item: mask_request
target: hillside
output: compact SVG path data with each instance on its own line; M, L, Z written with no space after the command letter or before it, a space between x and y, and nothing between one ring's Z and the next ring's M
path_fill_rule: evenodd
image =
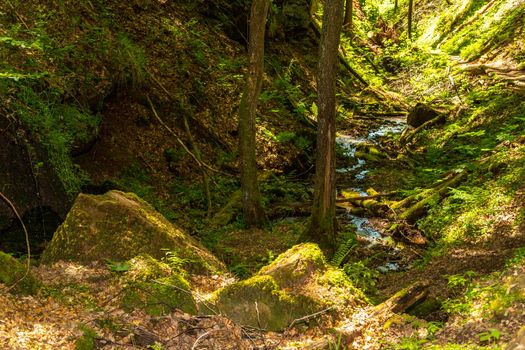
M68 0L24 1L8 0L0 4L0 186L0 302L0 344L7 349L515 349L524 346L525 309L525 0L421 0L414 3L410 40L407 32L410 1L354 1L352 23L344 25L337 54L335 169L336 236L331 246L309 234L311 211L316 191L317 133L323 123L318 95L319 46L323 44L323 13L329 1L274 0L270 4L266 26L263 79L255 121L257 177L266 221L261 227L247 227L243 214L239 145L239 106L249 71L248 25L251 1L196 0L72 1Z

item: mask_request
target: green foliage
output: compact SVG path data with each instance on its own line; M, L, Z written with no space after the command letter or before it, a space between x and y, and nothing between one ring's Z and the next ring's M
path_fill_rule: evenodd
M367 261L359 261L352 263L348 263L343 266L343 270L349 278L354 286L359 289L366 293L374 292L375 290L376 281L381 273L375 269L367 266Z
M79 326L83 334L76 342L75 345L75 350L93 350L95 347L95 341L98 337L98 336L95 330L85 325L81 325Z
M480 342L485 342L490 343L497 342L500 338L502 334L499 330L495 329L492 328L487 331L483 332L478 335Z
M134 88L139 88L147 80L146 65L146 59L144 50L136 45L123 33L118 33L112 55L112 64L114 68L114 79L117 84L123 86L130 86Z
M330 262L334 266L338 267L345 261L348 256L357 245L357 238L354 230L348 230L350 231L345 231L341 234L337 244L337 249L332 258Z
M113 261L109 259L106 259L106 264L111 272L120 273L128 271L131 267L131 265L127 262L121 262Z

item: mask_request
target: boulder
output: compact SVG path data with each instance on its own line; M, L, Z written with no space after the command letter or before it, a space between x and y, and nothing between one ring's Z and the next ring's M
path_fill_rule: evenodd
M272 263L264 267L254 276L246 280L238 282L220 289L214 293L208 301L221 313L238 323L274 331L279 331L285 329L295 320L333 306L339 316L352 311L352 307L364 300L362 293L354 288L343 272L328 265L323 254L316 244L307 243L295 246L281 255ZM200 308L202 312L207 312L205 308Z
M147 254L143 254L132 259L125 265L128 269L121 278L122 292L122 297L121 301L124 309L129 310L139 308L151 315L162 315L170 313L175 309L179 309L187 313L194 314L198 311L195 300L191 292L190 285L184 277L184 271L171 268L168 264L158 261Z
M21 280L20 279L26 274L26 266L13 257L3 252L0 252L0 282L10 288L13 284L17 283L15 287L12 291L16 293L25 294L35 294L39 287L39 284L34 277L30 273ZM16 282L20 280L20 282Z
M149 204L133 194L114 190L102 195L79 194L66 219L56 232L52 240L46 248L42 257L44 264L60 260L69 260L84 263L100 260L124 261L144 253L158 259L164 257L167 250L183 262L189 271L199 273L214 273L224 271L225 267L221 262L189 235L166 219Z
M417 103L415 107L411 110L407 117L407 124L411 126L416 128L420 126L426 122L436 118L439 114L438 112L425 104L421 103Z

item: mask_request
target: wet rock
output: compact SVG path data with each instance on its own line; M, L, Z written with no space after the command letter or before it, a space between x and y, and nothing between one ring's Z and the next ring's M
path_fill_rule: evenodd
M39 287L39 284L34 277L30 273L21 280L20 279L26 274L26 266L13 257L3 252L0 252L0 283L2 283L9 287L16 283L16 287L12 291L16 293L25 294L35 294ZM20 282L16 282L20 280Z
M323 254L317 245L309 243L295 246L281 255L273 262L260 270L258 274L249 279L232 284L216 291L209 301L219 311L238 323L275 331L282 330L289 326L294 320L332 306L340 314L351 312L354 306L363 301L362 293L354 288L343 272L328 265Z
M407 124L413 127L418 127L426 122L435 118L440 114L435 110L425 104L421 103L417 103L415 107L411 110L407 117Z
M65 221L59 228L42 256L42 261L48 263L60 260L69 260L83 263L108 259L116 261L124 261L144 253L148 254L157 259L165 256L165 250L169 250L176 256L186 263L188 270L195 272L213 272L224 271L224 265L193 238L162 216L150 205L132 193L126 193L118 191L111 191L103 195L93 195L79 194Z

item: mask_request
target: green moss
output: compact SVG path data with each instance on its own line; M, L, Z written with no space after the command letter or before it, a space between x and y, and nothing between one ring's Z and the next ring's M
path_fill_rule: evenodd
M84 325L79 326L84 334L76 341L75 346L75 350L93 350L95 347L95 340L98 336L95 330L92 329Z
M275 331L281 330L285 328L295 319L309 314L319 309L319 304L307 296L288 293L280 289L275 279L270 276L264 276L260 275L234 284L221 289L214 293L210 301L223 313L238 323Z
M150 205L133 194L125 193L118 191L111 191L103 195L79 195L65 221L59 228L43 254L42 261L47 263L59 260L70 260L84 262L107 259L115 261L121 261L129 259L142 253L146 253L159 259L165 256L165 250L170 250L172 254L186 261L185 268L198 273L207 272L216 273L224 270L223 264L191 237L160 214Z
M10 255L0 252L0 283L4 283L8 288L20 280L20 278L24 276L26 271L26 266ZM30 272L24 279L19 282L13 290L15 293L26 294L35 294L39 288L39 284L31 274Z
M272 276L281 288L285 288L303 283L309 278L316 274L324 272L328 266L324 255L318 246L312 243L303 243L295 246L278 256L276 260L264 267L259 271L258 275L268 275Z
M123 288L122 304L124 308L129 310L139 308L144 310L151 315L161 315L169 313L175 309L179 309L188 313L195 314L197 311L196 303L191 293L191 287L180 272L173 271L169 265L156 260L148 255L142 255L129 260L130 268L122 278Z

